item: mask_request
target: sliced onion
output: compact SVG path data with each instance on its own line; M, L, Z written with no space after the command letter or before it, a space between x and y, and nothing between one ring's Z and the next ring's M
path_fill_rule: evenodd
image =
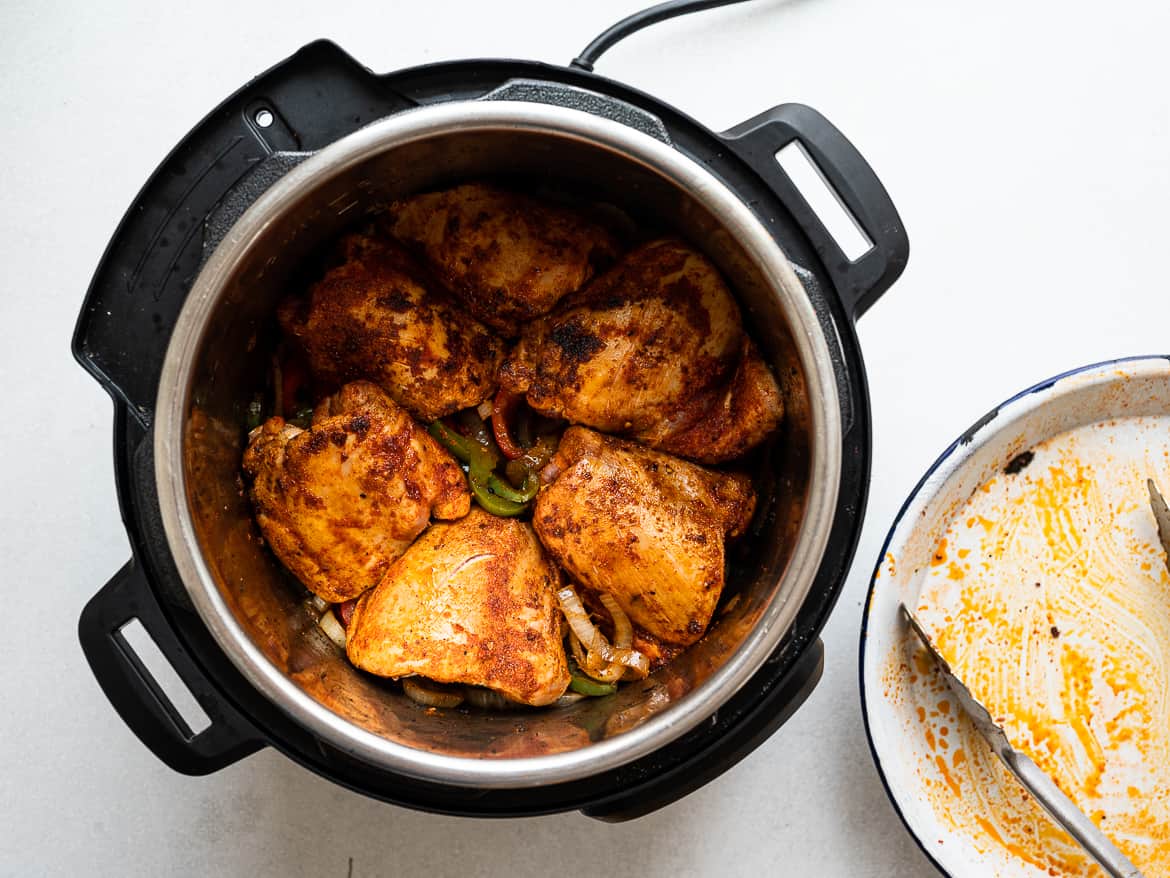
M621 676L625 669L621 666L606 662L598 657L597 653L591 652L587 653L574 632L569 631L569 641L574 660L582 674L599 682L616 682Z
M408 677L401 680L405 694L415 702L429 707L452 708L457 706L463 702L464 698L462 693L450 691L440 691L427 686L414 677Z
M477 407L477 411L481 418L486 421L493 414L493 399L488 399L483 402Z
M633 638L633 630L631 622L615 597L607 593L600 593L600 600L613 619L614 625L614 646L618 649L628 649L632 646Z
M583 669L583 671L587 676L596 681L602 683L615 683L621 680L626 669L620 664L614 662L595 666L595 668Z
M341 649L345 651L346 645L346 634L345 630L335 616L332 610L327 610L318 621L318 625L330 640Z
M516 705L507 698L498 692L482 687L470 686L464 689L465 698L472 706L488 710L504 710Z
M576 703L589 697L581 693L568 691L555 701L551 706L558 707L565 707Z
M557 597L569 625L587 651L599 653L605 661L612 661L612 648L602 633L590 619L574 589L570 586L566 586L557 592Z
M540 471L540 477L542 484L549 485L556 481L563 469L555 455Z
M634 649L614 649L614 662L627 668L638 674L640 678L647 676L649 672L649 660L647 656L639 651Z
M599 629L590 619L574 589L569 585L557 591L557 596L573 635L577 637L587 652L584 664L578 658L578 663L587 675L601 682L615 682L623 676L625 668L629 668L640 677L645 677L649 672L649 660L643 653L628 647L615 648L611 646ZM620 637L627 633L619 628L619 617L629 629L629 638L632 643L632 628L628 618L610 595L602 593L601 599L614 617L615 629ZM616 614L606 602L607 598L612 601Z
M620 680L625 670L622 665L604 660L599 653L589 652L586 656L585 664L580 665L582 672L595 681L603 683L615 683Z
M309 607L318 617L326 611L330 609L330 603L326 601L318 595L312 594L307 600Z
M575 633L570 629L569 638L570 648L574 659L579 667L585 668L587 662L587 658L586 653Z

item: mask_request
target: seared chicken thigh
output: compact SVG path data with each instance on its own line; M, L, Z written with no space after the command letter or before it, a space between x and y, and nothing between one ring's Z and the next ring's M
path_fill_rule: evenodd
M724 384L696 397L688 406L688 414L675 422L664 420L654 427L637 434L638 440L652 447L705 463L720 463L738 458L757 445L776 429L784 413L783 401L777 382L752 341L744 337L740 357L735 370Z
M562 618L556 596L560 573L544 553L530 526L517 520L496 517L477 508L455 523L434 525L393 564L382 583L359 600L348 628L347 654L356 666L387 678L420 675L442 683L460 683L487 687L513 700L535 706L548 704L563 694L570 680L563 643Z
M394 561L427 526L431 517L452 519L468 514L470 503L469 489L461 466L377 386L368 382L353 382L322 402L315 410L311 429L303 431L275 416L253 431L242 467L254 480L250 492L260 529L274 553L309 589L329 602L351 599L379 582Z
M378 383L396 402L426 422L484 401L495 391L497 370L504 353L502 341L452 300L398 244L355 233L343 241L344 263L332 269L312 287L306 300L287 300L277 314L284 331L299 343L317 380L330 387L363 377Z
M524 395L535 411L632 438L706 462L725 462L754 446L776 427L784 411L777 383L744 332L737 303L716 269L703 255L678 240L664 239L642 245L579 293L567 297L551 315L528 325L519 344L500 370L501 387Z
M716 472L663 453L579 427L569 428L541 478L550 483L537 496L533 525L547 551L572 577L590 589L611 594L635 624L663 642L685 646L697 641L707 628L724 584L724 541L744 532L755 508L755 495L747 476Z
M394 236L419 247L438 276L463 300L473 316L507 335L516 335L520 323L549 312L563 296L578 289L592 277L598 264L612 261L618 249L615 240L604 228L576 212L550 202L476 182L399 201L390 208L387 227Z

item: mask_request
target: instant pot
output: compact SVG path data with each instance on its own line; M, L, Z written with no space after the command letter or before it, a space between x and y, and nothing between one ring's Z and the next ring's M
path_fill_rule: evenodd
M376 76L329 42L316 42L254 80L211 112L165 159L125 214L95 274L73 338L74 355L113 397L116 488L134 556L91 600L80 617L80 640L95 676L126 723L160 759L184 774L209 774L267 745L334 782L394 804L464 816L520 816L575 809L607 821L637 817L677 799L722 773L773 733L803 702L820 677L824 652L818 635L846 579L865 508L871 453L869 400L853 322L901 275L909 250L900 218L880 182L853 146L815 110L796 104L779 105L723 133L714 133L663 102L585 69L511 60L461 60ZM760 505L749 535L729 549L729 587L736 595L703 640L671 665L611 696L548 710L481 711L424 709L358 671L316 630L298 594L260 540L238 475L247 406L272 359L275 302L302 286L306 259L381 203L412 192L481 177L516 179L581 193L675 232L703 250L730 280L750 330L783 386L788 411L779 437L758 454ZM779 149L797 141L872 244L857 260L848 258L775 159ZM122 629L137 618L211 719L195 734L130 646Z

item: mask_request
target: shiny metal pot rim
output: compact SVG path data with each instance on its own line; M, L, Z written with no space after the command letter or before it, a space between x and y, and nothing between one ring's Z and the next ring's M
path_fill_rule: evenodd
M828 345L817 313L779 246L741 198L702 166L668 144L628 126L575 109L529 102L507 101L457 101L406 111L372 124L315 153L283 176L252 204L211 255L196 280L175 325L160 380L154 429L156 480L163 524L175 565L198 614L218 644L247 680L265 697L326 743L382 768L424 780L472 788L519 788L573 781L622 766L659 749L711 717L764 663L790 628L813 583L827 543L837 499L841 465L842 428L836 383ZM248 637L221 594L200 551L190 512L183 456L184 432L190 411L194 364L208 328L208 319L235 267L245 258L267 225L316 187L382 151L410 142L450 133L501 130L547 132L607 150L653 171L691 194L722 223L769 280L789 322L812 404L811 474L805 515L785 571L785 600L773 600L738 650L683 701L626 733L572 751L518 758L484 759L422 751L382 738L338 716L306 693L274 665Z

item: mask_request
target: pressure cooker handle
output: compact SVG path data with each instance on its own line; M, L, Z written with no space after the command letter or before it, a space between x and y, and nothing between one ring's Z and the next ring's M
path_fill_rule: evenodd
M781 104L723 133L730 146L764 178L811 240L851 317L858 318L900 277L909 256L909 243L902 221L887 192L864 158L843 134L816 110L801 104ZM780 164L778 153L796 141L871 244L868 250L851 260Z
M181 644L175 638L137 562L131 560L89 601L80 618L79 635L84 653L102 689L125 723L156 756L177 772L190 775L210 774L256 751L266 743L263 737L211 687ZM123 634L124 628L137 618L209 718L211 725L195 734Z
M290 165L270 161L283 152L312 152L370 122L415 105L332 43L318 40L247 84L212 111L180 142L151 176L128 210L93 276L73 337L73 356L145 427L152 421L160 371L175 321L208 252L223 230L205 230L205 220L236 190L243 187L252 201ZM238 196L232 209L242 213Z

